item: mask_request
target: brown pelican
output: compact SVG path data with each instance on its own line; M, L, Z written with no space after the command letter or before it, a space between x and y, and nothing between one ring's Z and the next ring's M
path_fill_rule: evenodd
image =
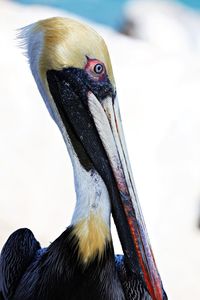
M73 166L77 201L71 224L49 247L42 249L29 229L19 229L10 236L2 250L0 264L0 289L2 299L25 300L98 300L147 299L160 300L167 299L154 259L145 226L134 184L125 144L122 128L113 73L107 48L102 38L90 27L70 19L60 18L51 18L28 26L22 30L21 37L26 47L31 70L41 94L52 117L57 124L64 138ZM125 256L114 256L110 227L110 217L111 211L113 216L123 250Z

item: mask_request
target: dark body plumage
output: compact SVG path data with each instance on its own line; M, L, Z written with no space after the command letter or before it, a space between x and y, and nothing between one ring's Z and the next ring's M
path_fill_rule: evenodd
M72 227L68 227L47 249L42 249L30 230L26 229L19 229L11 235L2 250L0 264L0 280L1 288L0 299L7 300L91 300L120 300L125 299L129 300L136 299L151 299L144 287L142 281L132 274L127 275L127 268L124 267L124 259L122 255L115 258L112 243L107 243L103 257L99 260L98 256L85 267L79 258L77 248L78 246L76 238L72 235Z

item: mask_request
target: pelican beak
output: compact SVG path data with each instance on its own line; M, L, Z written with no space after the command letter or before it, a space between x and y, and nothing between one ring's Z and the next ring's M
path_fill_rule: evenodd
M94 84L80 69L69 68L61 71L48 71L47 76L50 92L56 104L62 120L77 154L81 162L86 169L95 168L101 176L107 187L110 197L113 216L122 246L126 261L130 271L136 274L142 280L153 300L161 300L166 299L161 280L154 259L142 214L133 179L125 143L117 99L113 88L107 77L103 82ZM84 151L85 159L80 157Z

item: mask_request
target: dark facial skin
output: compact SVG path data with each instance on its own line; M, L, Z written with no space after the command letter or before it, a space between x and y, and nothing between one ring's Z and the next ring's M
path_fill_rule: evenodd
M76 94L86 105L87 103L87 95L88 91L92 91L94 95L98 98L100 102L108 96L114 98L115 94L115 93L108 77L107 74L100 80L95 80L92 78L90 76L85 70L74 68L67 68L69 69L64 69L61 71L55 71L53 70L47 71L47 78L50 88L52 85L52 81L53 79L60 84L63 83L67 84L68 88L71 92L74 98ZM55 82L53 85L55 86ZM51 89L52 93L53 89Z

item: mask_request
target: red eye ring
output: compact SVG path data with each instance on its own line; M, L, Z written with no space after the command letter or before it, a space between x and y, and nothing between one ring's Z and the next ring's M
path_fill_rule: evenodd
M84 69L87 73L92 79L97 81L99 80L103 80L103 79L106 75L106 69L103 62L102 62L97 59L92 59L87 56L86 57L87 61Z

